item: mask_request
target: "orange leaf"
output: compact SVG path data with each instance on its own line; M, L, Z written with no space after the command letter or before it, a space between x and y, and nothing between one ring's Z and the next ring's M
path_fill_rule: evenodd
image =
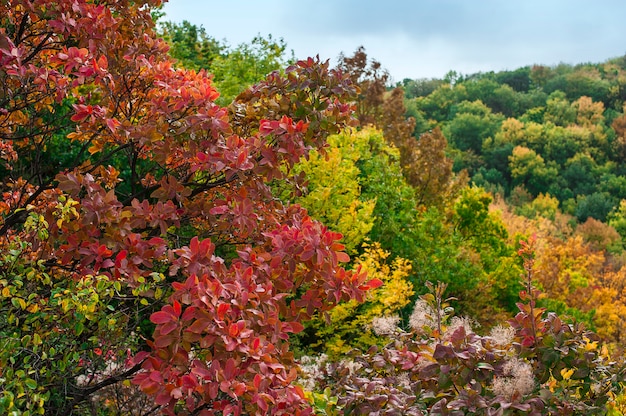
M344 252L337 252L337 260L340 262L349 262L350 260L350 258L348 254Z

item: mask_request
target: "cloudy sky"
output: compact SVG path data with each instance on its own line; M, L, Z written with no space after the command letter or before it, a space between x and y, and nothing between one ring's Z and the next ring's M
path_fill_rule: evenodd
M360 45L364 46L369 57L376 59L389 71L395 82L405 78L442 77L451 70L466 74L482 71L510 70L533 64L555 65L562 62L572 64L587 62L597 63L626 54L626 1L622 0L313 0L306 1L289 0L169 0L164 9L165 19L177 22L185 20L204 27L209 35L218 39L226 39L230 45L248 42L257 34L282 37L298 59L316 55L334 62L341 51L350 56Z

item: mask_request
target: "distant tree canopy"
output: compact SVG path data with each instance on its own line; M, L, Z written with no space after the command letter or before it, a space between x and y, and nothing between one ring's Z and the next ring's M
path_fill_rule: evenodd
M589 216L603 221L625 196L626 148L622 125L626 95L626 70L623 58L615 58L599 64L559 65L553 67L534 65L508 71L457 75L453 84L446 83L446 79L413 80L405 79L400 85L405 91L407 114L415 118L421 128L441 127L449 143L448 155L453 158L455 170L467 169L474 182L508 197L515 187L523 186L533 197L545 192L556 197L564 210L583 222Z

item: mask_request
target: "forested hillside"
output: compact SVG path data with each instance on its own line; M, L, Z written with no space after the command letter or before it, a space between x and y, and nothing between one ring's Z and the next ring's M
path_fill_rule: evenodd
M0 414L377 415L623 414L626 328L626 58L596 64L536 66L489 74L447 74L444 79L407 79L393 87L385 70L361 48L341 56L335 69L326 61L289 56L285 40L259 36L245 44L230 46L194 24L170 22L160 13L160 1L11 0L0 4L0 387Z
M620 277L623 264L624 215L626 207L626 168L623 147L624 142L626 62L623 57L596 64L564 65L549 67L535 65L504 72L461 76L450 72L445 80L405 80L402 84L406 98L407 114L416 119L415 137L434 128L440 128L449 142L447 154L454 162L454 170L467 172L473 185L483 188L496 198L496 205L509 231L523 233L535 232L544 246L538 253L541 265L547 269L537 275L552 306L554 299L587 314L589 322L605 335L612 334L617 345L621 344L621 315L618 311L622 304ZM539 221L545 224L536 228Z
M506 197L529 199L548 194L558 199L562 211L573 216L582 223L590 217L605 222L610 219L609 215L619 209L620 201L625 198L624 159L624 112L626 62L623 56L600 64L561 65L552 68L537 65L506 72L453 77L443 80L405 80L403 84L410 114L417 119L416 135L440 125L450 144L449 153L454 160L456 171L466 168L475 184Z

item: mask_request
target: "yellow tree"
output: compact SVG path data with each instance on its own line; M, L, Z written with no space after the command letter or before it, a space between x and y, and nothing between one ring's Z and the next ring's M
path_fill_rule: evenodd
M356 261L356 268L366 272L370 278L378 279L384 283L377 289L368 292L365 302L361 303L352 300L341 303L328 313L327 320L321 317L313 323L312 329L315 333L315 340L311 347L318 347L332 358L339 358L348 351L355 347L365 351L371 346L376 344L383 345L388 342L385 337L378 336L372 326L375 319L381 317L396 323L400 321L400 311L411 302L414 291L412 285L408 280L411 269L411 265L408 260L398 257L391 259L390 252L383 250L378 242L366 246L364 252Z
M603 252L592 251L590 245L586 243L580 234L563 240L554 237L548 238L542 249L537 252L536 269L536 276L538 281L548 297L566 302L571 306L584 310L588 310L587 301L588 297L592 291L592 287L595 282L595 278L602 270L605 259Z
M295 167L295 171L305 173L308 182L307 189L303 195L294 200L305 207L310 215L344 236L343 241L349 254L355 253L373 226L374 222L373 212L376 200L360 200L361 190L358 180L360 171L356 164L361 159L368 153L370 129L361 131L349 130L337 135L329 137L329 147L325 149L323 154L317 151L312 151L308 159L304 159Z
M623 351L624 349L623 344L626 333L626 267L621 267L619 270L603 273L598 276L598 285L595 289L589 301L590 305L596 310L595 319L597 326L597 332L605 339L612 342L614 346Z

